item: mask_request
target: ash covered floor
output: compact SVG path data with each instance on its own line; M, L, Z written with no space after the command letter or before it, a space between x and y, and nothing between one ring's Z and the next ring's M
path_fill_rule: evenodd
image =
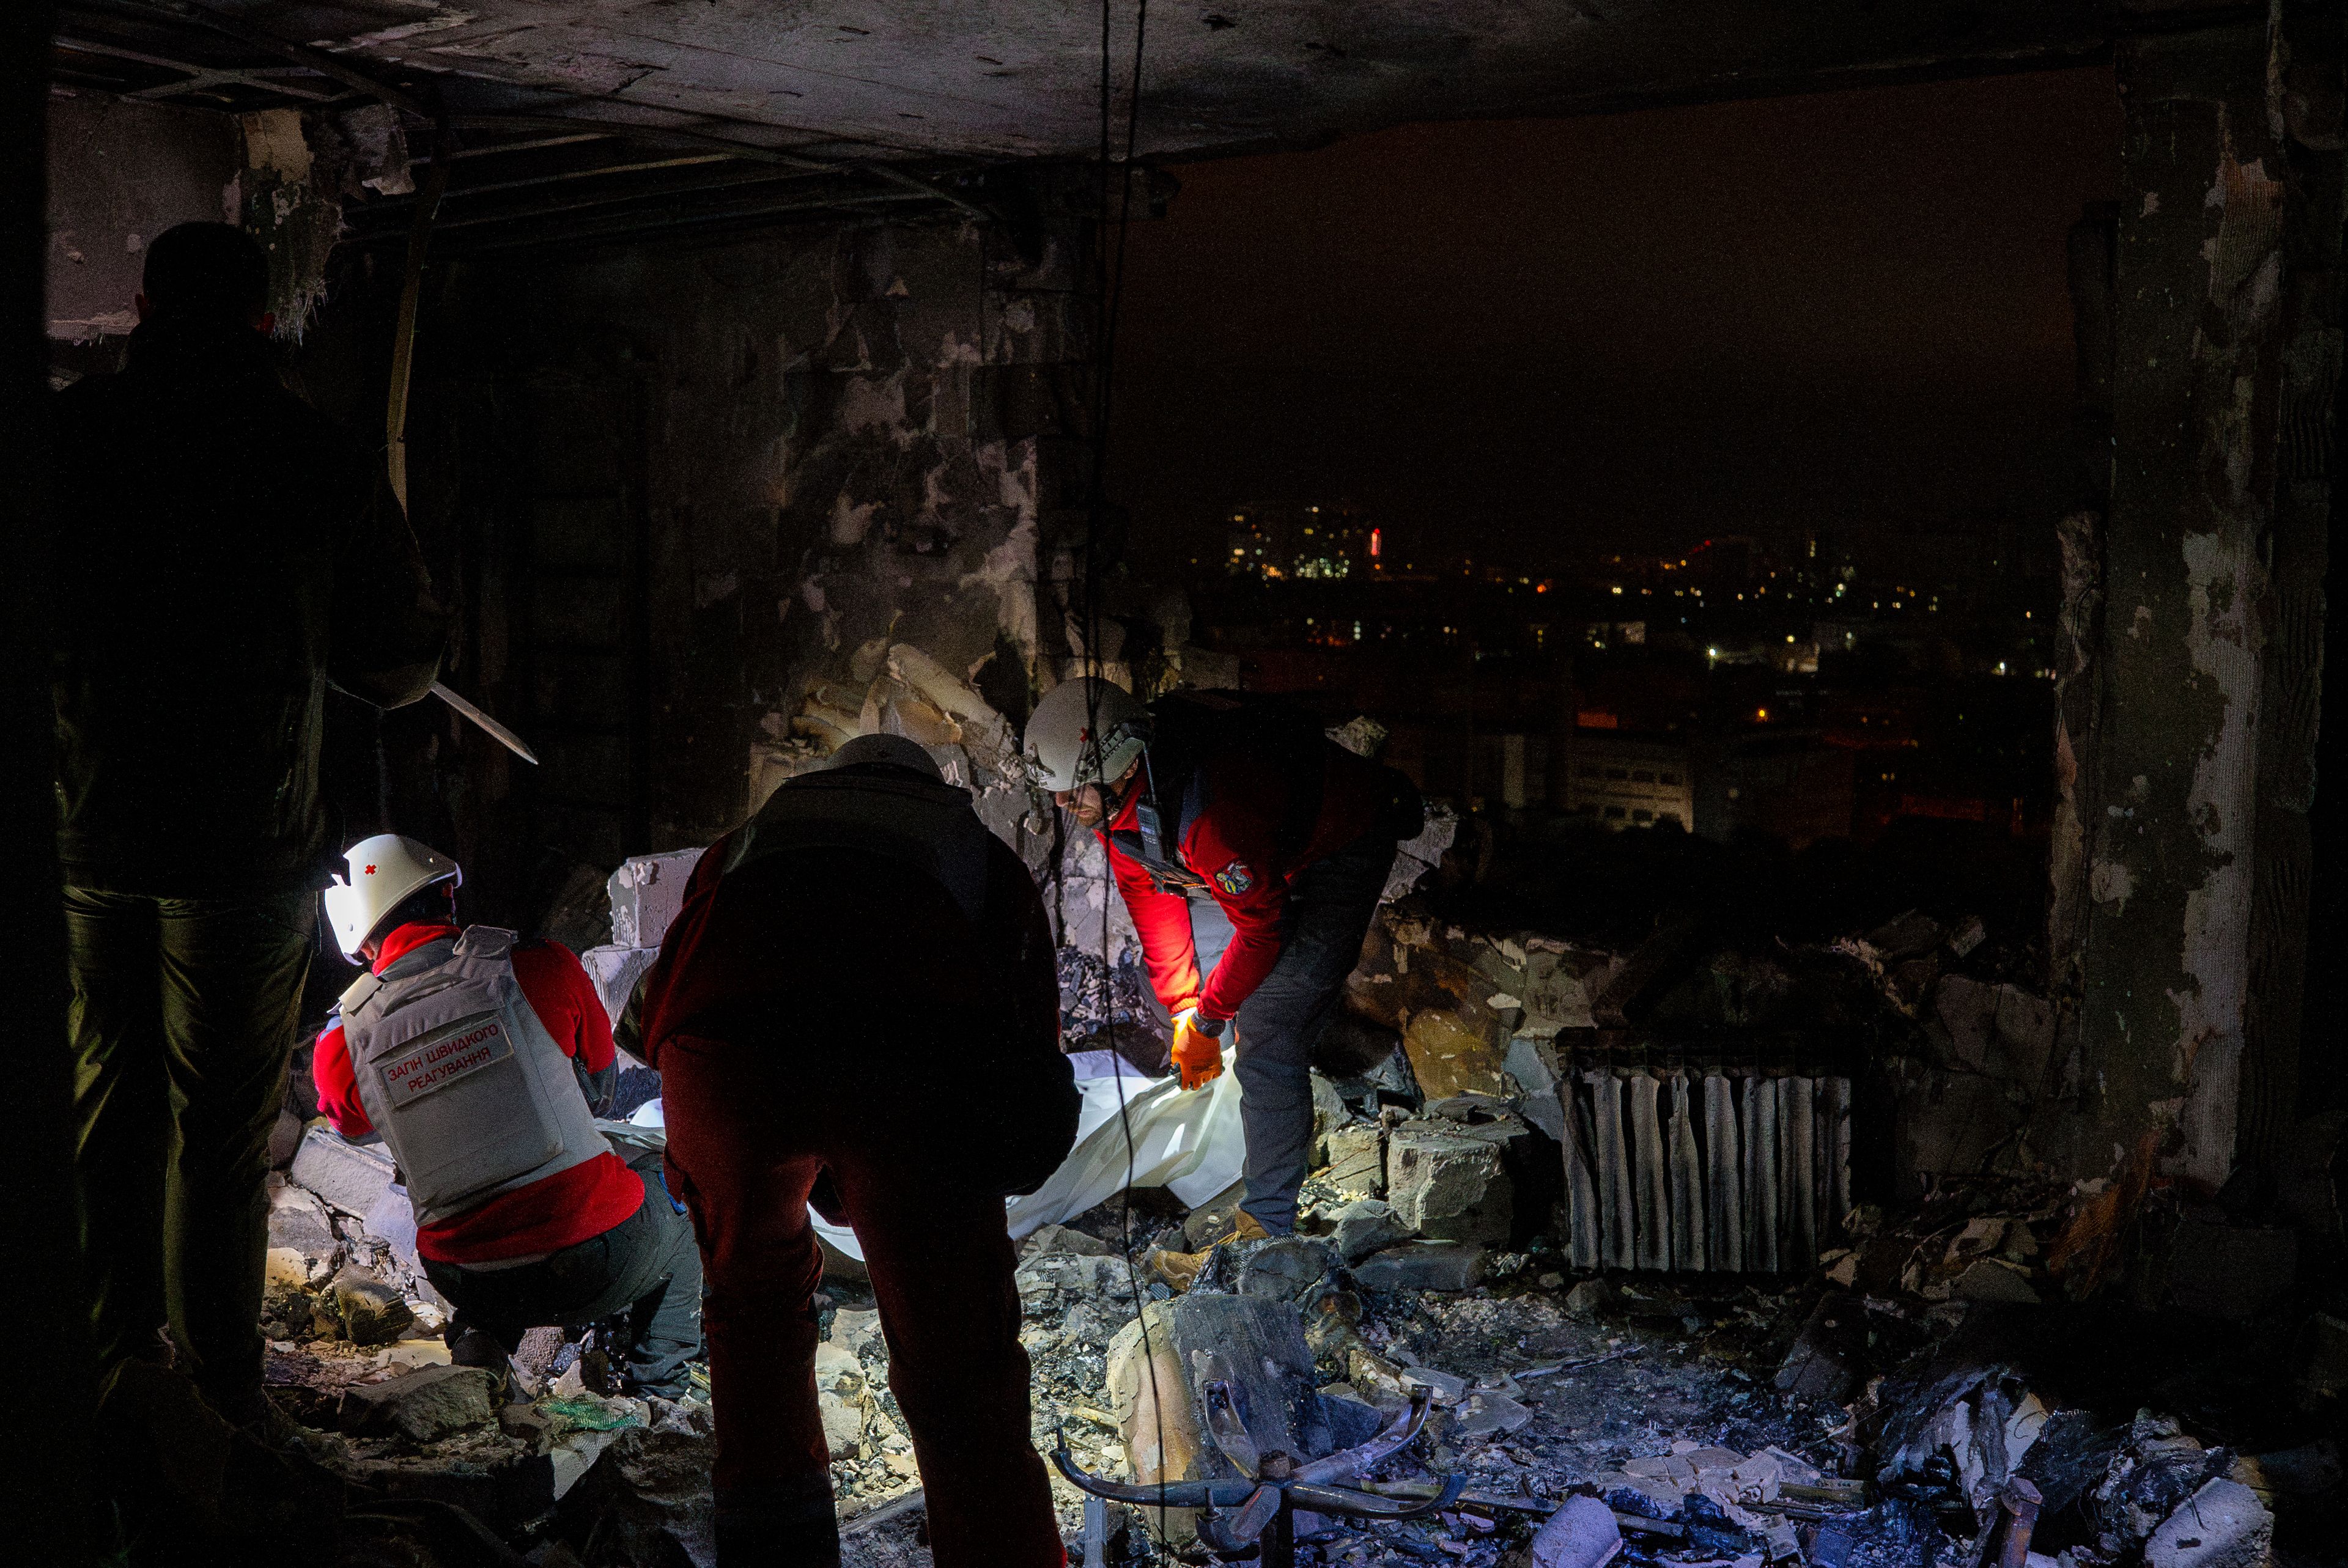
M1187 1214L1160 1193L1136 1193L1027 1238L1017 1276L1035 1374L1035 1439L1097 1475L1125 1479L1155 1439L1135 1417L1136 1286L1160 1337L1238 1305L1292 1320L1301 1358L1277 1374L1370 1428L1424 1384L1435 1400L1426 1432L1361 1483L1403 1499L1457 1474L1468 1489L1455 1508L1401 1525L1324 1520L1296 1548L1300 1563L1567 1568L1596 1563L1949 1564L1998 1562L2014 1477L2043 1498L2030 1563L2169 1565L2338 1562L2337 1337L2323 1347L2326 1316L2283 1307L2219 1335L2161 1314L1968 1300L1953 1289L1984 1256L2034 1250L2063 1211L2024 1183L1952 1187L1895 1223L1862 1214L1860 1245L1798 1279L1641 1276L1569 1278L1547 1240L1487 1254L1471 1288L1421 1288L1393 1277L1393 1255L1430 1245L1395 1236L1389 1205L1337 1189L1323 1171L1302 1235L1181 1252L1192 1232L1228 1230L1226 1202ZM278 1405L304 1427L306 1459L348 1484L347 1514L316 1504L311 1526L344 1542L334 1563L668 1564L710 1562L707 1404L599 1394L597 1351L542 1330L517 1363L527 1401L494 1408L485 1373L447 1368L428 1294L362 1225L289 1184L277 1194L282 1240L315 1223L316 1278L282 1277L270 1296L271 1373ZM924 1564L918 1475L889 1386L887 1356L869 1295L839 1277L826 1281L819 1375L850 1563ZM1538 1537L1543 1520L1577 1494L1603 1502L1616 1531L1613 1557L1560 1555ZM1138 1512L1111 1504L1098 1546L1107 1563L1174 1560ZM1071 1562L1086 1561L1082 1497L1055 1479ZM1178 1529L1172 1549L1203 1561Z
M1909 913L1863 933L1798 944L1667 930L1623 950L1452 926L1406 893L1381 909L1314 1081L1317 1159L1294 1237L1239 1237L1236 1186L1189 1209L1165 1188L1138 1188L1025 1233L1017 1270L1038 1449L1114 1482L1225 1474L1198 1396L1211 1353L1245 1344L1258 1364L1220 1370L1304 1458L1359 1442L1426 1391L1425 1430L1354 1483L1399 1505L1460 1485L1451 1505L1398 1524L1303 1516L1295 1560L1311 1564L1558 1568L1641 1563L2224 1568L2347 1562L2338 1425L2348 1373L2348 1302L2318 1267L2301 1268L2252 1194L2198 1205L2163 1189L2140 1195L2124 1239L2108 1183L2055 1184L2031 1159L2014 1096L2044 1065L2046 1022L2014 955L1980 920ZM500 1405L488 1371L451 1367L387 1158L294 1122L273 1188L265 1333L288 1450L230 1471L264 1533L303 1543L287 1560L425 1568L711 1563L711 1425L705 1378L681 1401L620 1393L592 1332L534 1331ZM920 1479L871 1299L851 1258L829 1255L816 1373L850 1564L926 1564ZM1164 1066L1130 973L1076 964L1064 979L1066 1031L1091 1061ZM1053 1481L1072 1563L1208 1562L1190 1521L1111 1503L1090 1530L1082 1493ZM1890 1163L1905 1203L1852 1201L1850 1169ZM657 1127L604 1123L640 1157L657 1152ZM1707 1091L1743 1123L1699 1122ZM599 949L624 979L631 949Z

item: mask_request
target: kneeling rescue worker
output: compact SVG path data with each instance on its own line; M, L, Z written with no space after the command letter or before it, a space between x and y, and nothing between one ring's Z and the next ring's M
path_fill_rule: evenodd
M687 1389L687 1362L701 1356L701 1265L689 1225L668 1196L654 1156L633 1169L595 1125L617 1082L615 1050L606 1011L579 960L559 943L518 941L512 931L455 922L458 865L416 840L387 834L363 840L347 853L348 873L324 893L326 915L344 953L371 971L347 989L314 1051L313 1071L322 1112L348 1138L379 1131L396 1162L417 1214L417 1246L428 1278L457 1310L448 1334L455 1361L502 1370L529 1327L588 1325L628 1314L631 1336L623 1368L637 1390L675 1398Z
M1395 856L1395 844L1420 832L1424 813L1418 792L1406 778L1330 743L1308 716L1276 701L1214 692L1172 692L1148 707L1118 685L1090 676L1059 684L1039 702L1024 733L1029 771L1079 825L1098 833L1141 940L1151 988L1174 1027L1172 1059L1186 1089L1200 1088L1221 1073L1225 1031L1236 1023L1236 1065L1246 1149L1241 1235L1292 1231L1314 1124L1308 1060L1354 966Z
M937 1568L1057 1568L1064 1559L1045 1471L1030 1437L1029 1376L1003 1198L1039 1187L1072 1148L1079 1100L1059 1040L1054 943L1025 865L979 822L965 790L947 785L926 751L900 736L863 736L842 745L828 769L786 780L752 819L701 856L662 948L621 1020L620 1040L662 1071L669 1173L690 1210L708 1268L707 1316L716 1424L716 1553L721 1568L816 1568L839 1563L839 1537L813 1371L819 1328L810 1303L823 1266L808 1204L851 1224L870 1273L898 1399L924 1485L930 1543Z

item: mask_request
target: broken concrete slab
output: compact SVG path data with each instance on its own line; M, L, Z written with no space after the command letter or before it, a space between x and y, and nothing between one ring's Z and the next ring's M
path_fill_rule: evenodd
M623 948L656 948L683 903L685 889L704 850L694 848L628 857L612 875L606 885L611 905L613 945Z
M495 1419L492 1374L482 1368L437 1365L419 1368L377 1383L355 1385L345 1389L339 1423L343 1430L355 1434L395 1432L420 1444L489 1423Z
M1455 1124L1431 1118L1402 1122L1393 1129L1387 1140L1387 1195L1398 1218L1414 1232L1435 1240L1499 1243L1508 1240L1513 1218L1510 1183L1503 1169L1499 1143Z
M1542 1525L1530 1542L1529 1553L1534 1568L1604 1568L1622 1553L1624 1546L1621 1529L1612 1511L1596 1498L1578 1496L1568 1499Z
M1066 1253L1085 1255L1107 1256L1115 1255L1117 1249L1108 1242L1057 1224L1046 1224L1030 1235L1021 1245L1022 1258L1045 1253Z
M1337 1213L1332 1241L1346 1263L1354 1264L1384 1248L1408 1238L1411 1233L1388 1203L1375 1197L1354 1201Z
M2250 1487L2221 1477L2207 1481L2155 1531L2143 1551L2146 1568L2261 1568L2270 1561L2273 1527L2272 1516Z
M379 1144L355 1144L323 1124L311 1127L295 1153L288 1175L290 1180L345 1213L364 1218L380 1201L396 1180L396 1165L387 1149Z
M1466 1016L1449 1009L1427 1009L1411 1012L1402 1036L1413 1074L1423 1093L1431 1101L1464 1092L1480 1092L1497 1096L1505 1092L1501 1056L1492 1041L1495 1025L1472 1013Z
M1868 1330L1862 1304L1856 1297L1838 1292L1828 1292L1816 1304L1776 1372L1774 1387L1789 1399L1801 1402L1845 1402L1857 1389L1867 1369L1866 1354Z
M859 1358L842 1346L828 1342L817 1345L815 1363L819 1411L831 1458L836 1461L858 1458L866 1422L865 1401L867 1378Z
M1450 1430L1449 1436L1464 1441L1478 1441L1513 1435L1532 1423L1535 1412L1522 1403L1504 1394L1488 1391L1471 1392Z
M1422 1241L1404 1244L1383 1250L1361 1263L1354 1272L1363 1288L1390 1292L1424 1291L1465 1291L1474 1289L1482 1280L1486 1249L1471 1243L1449 1241Z
M1329 1180L1339 1192L1374 1197L1385 1193L1385 1130L1377 1123L1359 1122L1333 1129L1325 1139Z

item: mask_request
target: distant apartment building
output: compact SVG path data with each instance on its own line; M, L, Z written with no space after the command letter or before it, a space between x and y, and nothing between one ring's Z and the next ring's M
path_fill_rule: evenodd
M1227 514L1224 566L1227 575L1261 578L1267 580L1344 579L1366 573L1381 561L1384 535L1349 504L1285 503L1267 506L1236 506Z
M1690 754L1687 747L1663 743L1617 738L1583 730L1573 735L1567 774L1564 806L1569 814L1581 815L1611 830L1654 826L1668 822L1689 831L1694 826L1694 795Z

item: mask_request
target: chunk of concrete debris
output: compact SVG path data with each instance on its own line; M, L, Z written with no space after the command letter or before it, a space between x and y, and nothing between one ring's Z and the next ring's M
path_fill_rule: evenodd
M1478 1441L1513 1435L1532 1423L1535 1412L1519 1401L1505 1394L1485 1390L1471 1392L1448 1434L1460 1440Z
M436 1366L421 1368L376 1384L355 1385L345 1390L338 1420L343 1431L362 1435L395 1432L419 1444L490 1423L495 1418L492 1375L485 1368Z
M1325 1137L1330 1183L1341 1193L1375 1196L1385 1192L1385 1129L1375 1123L1357 1123L1334 1128Z
M1522 1113L1527 1120L1561 1145L1566 1138L1563 1105L1560 1091L1562 1074L1556 1048L1550 1041L1520 1033L1510 1040L1504 1061L1505 1075L1520 1091Z
M386 1345L400 1339L416 1320L400 1292L365 1268L355 1264L345 1266L333 1279L332 1296L346 1337L357 1345Z
M1022 1257L1048 1253L1065 1253L1084 1255L1106 1256L1114 1255L1117 1249L1108 1242L1058 1224L1046 1224L1026 1237L1021 1247Z
M1591 1320L1619 1307L1622 1293L1611 1281L1601 1278L1590 1278L1576 1283L1567 1294L1564 1309L1568 1316L1585 1321Z
M1406 1365L1400 1369L1400 1379L1406 1390L1415 1387L1427 1387L1437 1407L1458 1405L1467 1398L1468 1385L1466 1379L1438 1369L1416 1365Z
M2270 1561L2273 1524L2272 1516L2250 1487L2221 1477L2206 1482L2154 1532L2144 1551L2145 1568L2261 1568Z
M1389 1292L1473 1290L1482 1280L1486 1250L1470 1243L1448 1241L1423 1241L1389 1247L1365 1260L1354 1272L1363 1288Z
M865 1346L880 1335L880 1315L877 1310L843 1309L835 1312L829 1330L829 1342L845 1348L852 1355L860 1356Z
M607 881L614 947L656 948L683 904L685 890L703 851L696 848L628 857Z
M1506 1088L1500 1077L1500 1051L1492 1048L1498 1020L1480 998L1457 1007L1436 1007L1415 1012L1402 1032L1402 1050L1411 1056L1411 1071L1427 1098L1437 1101L1474 1089L1481 1094L1499 1094Z
M1952 1294L1959 1299L1982 1304L2037 1305L2042 1299L2024 1272L1998 1259L1983 1257L1973 1262L1951 1284Z
M271 1283L309 1284L329 1275L341 1245L334 1232L331 1217L323 1202L311 1192L273 1174L269 1184L268 1247L270 1255L267 1276Z
M1380 1250L1409 1237L1410 1232L1385 1201L1367 1197L1350 1204L1337 1213L1332 1241L1345 1262L1352 1265Z
M1494 1142L1439 1119L1406 1121L1394 1128L1387 1140L1387 1198L1402 1223L1418 1235L1444 1242L1506 1242L1514 1218L1510 1184L1503 1169L1500 1149Z
M386 1149L378 1144L354 1144L324 1124L311 1127L296 1151L288 1173L290 1181L346 1214L364 1217L378 1204L396 1178L394 1161Z
M867 1378L860 1362L855 1355L838 1344L825 1343L817 1345L815 1370L819 1413L831 1459L837 1461L857 1458L865 1425L864 1402Z
M1596 1498L1578 1496L1568 1499L1542 1525L1530 1542L1529 1553L1534 1568L1604 1568L1621 1554L1625 1545L1613 1512Z
M1269 1241L1252 1250L1242 1263L1238 1288L1244 1294L1265 1296L1301 1307L1336 1266L1339 1255L1330 1244L1310 1237L1289 1235Z

